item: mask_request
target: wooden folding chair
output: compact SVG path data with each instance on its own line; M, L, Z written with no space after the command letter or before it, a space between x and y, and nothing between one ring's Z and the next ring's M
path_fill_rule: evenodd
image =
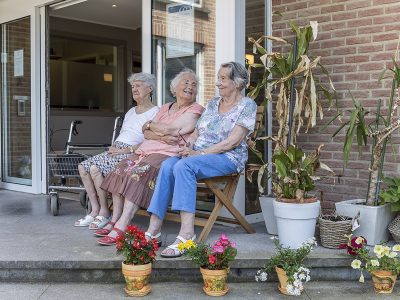
M204 183L208 188L200 187L197 188L197 192L214 194L218 200L213 210L210 215L203 213L195 213L195 225L198 226L204 227L202 232L198 238L197 243L205 242L211 229L216 221L241 225L249 234L256 232L235 207L232 202L236 191L241 173L236 173L229 175L209 178L198 180L197 183ZM263 116L264 106L257 106L257 117L254 131L251 135L251 139L255 139L257 132L257 130L260 126ZM181 222L180 215L169 209L164 219L165 220L177 222ZM234 218L218 217L221 210L225 206L228 211L232 214ZM136 213L140 215L149 216L145 210L140 210ZM222 191L217 185L217 183L226 183Z

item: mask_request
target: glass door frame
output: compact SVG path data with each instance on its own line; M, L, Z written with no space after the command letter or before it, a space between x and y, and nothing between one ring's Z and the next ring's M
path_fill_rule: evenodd
M45 129L42 128L41 111L41 76L40 72L41 68L40 42L40 8L36 7L32 5L21 6L17 5L13 6L8 5L0 6L2 13L0 17L0 24L6 23L26 17L30 17L30 37L31 49L30 53L31 57L31 96L31 141L32 181L32 185L28 186L19 184L3 182L0 178L0 188L5 189L36 194L42 193L42 153L41 155L42 142L41 138Z

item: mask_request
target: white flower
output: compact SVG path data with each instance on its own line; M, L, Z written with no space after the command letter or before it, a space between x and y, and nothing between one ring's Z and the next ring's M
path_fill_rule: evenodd
M306 275L303 273L302 272L299 276L300 281L301 280L305 280L306 279Z
M273 236L269 239L273 240L277 239L276 240L280 239L276 236Z
M398 253L394 252L390 252L388 256L391 258L393 258L397 257Z
M376 254L377 258L382 258L384 256L384 252L383 251L381 252L377 252Z
M389 256L389 252L390 254L391 247L387 246L385 246L384 249L383 253L384 251L384 255Z
M356 259L351 263L351 267L354 269L359 269L361 266L361 261Z
M300 288L295 288L292 294L298 296L302 295L301 294L301 292Z
M286 286L286 291L291 294L293 294L293 289L294 291L293 285L289 284Z
M397 245L394 245L392 250L397 252L400 251L400 245L399 244L395 244Z
M260 276L260 280L262 281L266 281L267 279L267 273L266 272L262 272Z
M293 276L295 279L296 281L298 278L298 272L294 272Z
M306 282L309 282L310 281L310 277L311 276L307 275L306 280Z
M378 254L379 253L383 252L384 250L383 246L379 245L375 245L374 249L374 253Z
M299 287L301 283L301 281L299 280L295 280L293 283L293 284L295 287Z
M371 260L371 265L374 266L380 266L380 265L378 260Z

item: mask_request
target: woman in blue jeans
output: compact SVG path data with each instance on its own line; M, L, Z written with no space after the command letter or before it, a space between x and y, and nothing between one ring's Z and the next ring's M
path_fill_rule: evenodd
M181 228L175 242L164 250L160 256L167 257L178 257L182 255L178 249L178 243L190 240L195 240L194 227L196 200L196 180L201 179L241 172L244 168L248 156L247 151L246 136L250 135L254 129L256 118L257 105L252 99L242 96L240 92L244 89L249 79L249 74L243 65L235 62L221 64L216 85L218 87L220 96L210 100L197 123L195 130L188 140L184 148L179 149L178 155L165 160L161 165L154 193L147 211L151 216L150 223L146 236L150 238L156 238L159 242L161 238L161 226L170 202L173 197L172 210L181 213Z

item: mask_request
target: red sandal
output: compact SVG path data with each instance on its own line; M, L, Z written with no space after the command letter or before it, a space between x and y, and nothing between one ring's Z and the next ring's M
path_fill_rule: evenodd
M108 229L103 228L105 229L98 230L94 232L94 235L101 237L105 237L112 231ZM113 228L115 225L115 223L113 222L109 222L108 225L111 225Z
M107 236L98 240L98 244L99 243L103 245L117 245L116 238ZM112 231L116 231L117 232L119 236L122 236L126 233L117 228L113 228Z

